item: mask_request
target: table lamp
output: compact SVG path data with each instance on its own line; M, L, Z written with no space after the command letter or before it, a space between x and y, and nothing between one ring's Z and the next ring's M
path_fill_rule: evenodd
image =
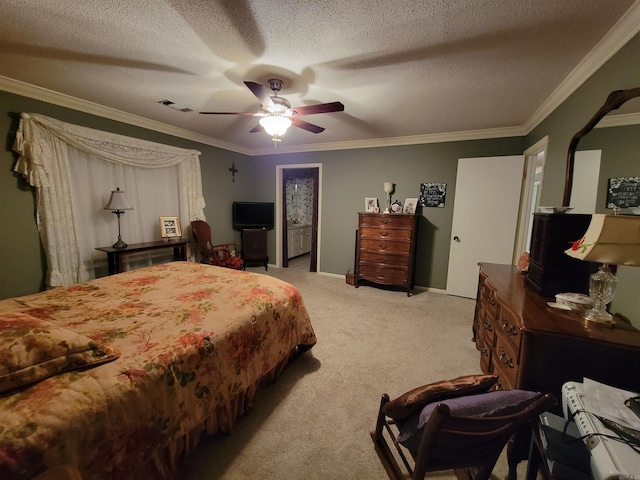
M116 249L123 249L127 247L127 244L121 239L120 220L120 215L124 214L126 210L132 210L133 208L126 199L125 192L120 190L118 186L117 191L112 191L110 199L104 207L105 210L111 210L118 218L118 241L111 246Z
M387 195L387 206L383 213L390 213L391 203L391 196L394 191L394 184L391 182L384 182L384 191Z
M640 216L594 214L588 227L583 237L572 244L571 248L565 251L567 255L581 260L602 263L598 271L591 275L589 282L589 293L594 307L582 315L589 321L610 325L615 323L612 317L606 310L606 306L614 297L617 284L617 277L609 270L609 265L617 265L640 266Z

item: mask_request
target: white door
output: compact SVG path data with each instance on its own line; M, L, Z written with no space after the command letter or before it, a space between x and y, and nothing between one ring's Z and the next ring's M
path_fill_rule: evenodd
M447 294L476 299L479 262L511 264L512 260L516 233L524 164L524 156L506 156L459 159L458 164L452 226L452 234L448 269Z

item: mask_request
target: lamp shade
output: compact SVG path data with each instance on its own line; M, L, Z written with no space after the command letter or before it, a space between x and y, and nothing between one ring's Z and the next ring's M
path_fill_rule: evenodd
M269 135L276 136L280 136L284 134L291 125L292 121L290 118L279 115L267 115L269 116L262 117L259 121L260 124L265 130Z
M104 207L105 210L117 211L132 210L133 208L129 203L125 195L125 192L117 188L117 190L111 192L111 196L108 202Z
M619 265L640 266L640 217L628 215L614 215L594 214L585 234L581 239L574 242L571 248L565 251L567 255L585 261Z

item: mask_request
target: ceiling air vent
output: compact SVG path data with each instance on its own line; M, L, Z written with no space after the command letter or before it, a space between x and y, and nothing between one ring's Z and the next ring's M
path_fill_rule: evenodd
M157 102L161 104L169 107L182 112L191 112L194 110L188 107L174 102L170 100L165 99Z

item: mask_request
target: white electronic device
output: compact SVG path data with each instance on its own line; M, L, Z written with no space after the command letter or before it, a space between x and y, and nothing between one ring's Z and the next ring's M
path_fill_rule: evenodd
M573 418L582 436L587 438L583 439L590 452L592 475L595 480L640 480L640 453L634 450L630 445L608 437L620 437L614 431L604 425L593 413L589 412L585 402L585 395L582 382L566 382L562 388L562 404L565 418ZM620 408L626 408L623 404Z

